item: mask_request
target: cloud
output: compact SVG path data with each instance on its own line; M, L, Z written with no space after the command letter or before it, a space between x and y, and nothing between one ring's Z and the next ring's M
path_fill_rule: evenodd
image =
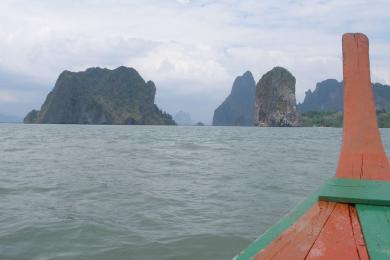
M190 3L190 0L178 0L176 1L182 4L186 4Z
M187 84L183 84L179 86L178 91L184 93L204 91L208 88L221 89L221 84L231 79L223 65L218 60L215 53L217 52L207 45L192 45L188 46L173 42L162 44L142 57L134 58L129 60L128 65L134 66L142 72L142 74L149 78L156 78L160 82L165 82L167 86L169 82L192 82L192 88ZM179 85L174 86L170 86L175 88Z
M0 102L11 103L16 102L17 100L17 96L12 93L6 91L0 90Z
M5 71L13 77L7 77L6 84L2 84L3 74L0 73L0 86L8 91L17 89L15 102L21 102L18 111L27 111L38 107L62 70L72 70L77 71L96 66L112 68L122 65L135 67L145 79L153 80L157 85L157 102L163 108L174 114L177 110L186 110L199 117L193 120L211 121L213 111L230 91L234 78L247 70L251 70L257 80L274 66L284 66L297 77L297 100L302 100L307 89L315 87L316 82L329 78L341 79L341 36L344 32L362 31L369 36L371 43L372 80L390 84L390 36L388 28L390 3L385 0L303 0L297 1L219 0L169 0L165 1L155 0L138 1L120 0L105 1L101 0L82 0L78 1L52 0L33 1L21 0L2 0L0 4L0 72ZM0 104L0 110L8 107ZM31 96L32 102L24 101ZM205 104L200 106L198 98ZM176 107L174 103L184 107Z

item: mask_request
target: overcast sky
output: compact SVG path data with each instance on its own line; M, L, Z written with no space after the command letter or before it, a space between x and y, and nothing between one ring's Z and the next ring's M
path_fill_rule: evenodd
M298 101L302 101L306 90L315 88L315 83L328 78L342 79L341 37L344 32L364 32L370 39L372 81L390 84L390 0L333 0L282 1L270 0L141 0L134 1L128 0L0 0L0 114L18 115L22 116L30 110L39 108L53 86L58 75L62 70L80 71L90 67L101 67L114 68L123 65L135 68L145 80L153 80L157 87L156 101L160 108L174 114L180 110L188 111L195 120L210 123L215 108L223 101L230 91L234 78L248 70L252 72L257 83L261 76L275 66L284 66L297 78L296 92Z

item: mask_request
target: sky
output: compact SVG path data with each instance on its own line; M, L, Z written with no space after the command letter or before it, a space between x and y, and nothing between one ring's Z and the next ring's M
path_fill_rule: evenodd
M0 114L23 116L32 109L39 109L49 91L53 88L58 75L64 70L82 71L90 67L104 67L112 69L122 65L135 68L145 80L153 80L157 86L156 102L159 107L173 115L180 110L190 113L194 121L211 122L214 110L229 95L234 78L248 70L252 72L257 83L262 75L276 66L286 67L296 78L296 94L298 102L302 102L306 91L315 88L316 83L329 78L342 79L341 38L344 32L363 32L370 38L371 70L372 81L390 85L390 0L304 0L300 1L254 0L104 0L0 0Z

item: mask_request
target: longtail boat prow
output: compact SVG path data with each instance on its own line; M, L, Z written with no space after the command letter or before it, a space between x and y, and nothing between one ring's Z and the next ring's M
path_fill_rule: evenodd
M235 260L255 259L390 259L390 166L382 142L377 122L375 102L371 86L369 56L369 42L367 37L360 33L346 33L342 37L344 93L344 118L342 146L335 178L331 179L317 192L308 198L293 211L284 217L238 255Z

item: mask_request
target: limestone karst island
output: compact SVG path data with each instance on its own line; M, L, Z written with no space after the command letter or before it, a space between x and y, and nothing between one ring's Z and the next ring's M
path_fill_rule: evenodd
M121 66L113 70L97 68L90 68L82 72L76 72L64 71L58 78L54 88L48 95L44 103L39 111L33 109L24 119L24 123L74 124L91 124L148 125L174 125L175 123L171 116L158 108L154 102L155 98L156 88L152 81L145 81L135 69Z
M151 81L145 81L135 69L122 66L112 70L100 68L90 68L85 71L79 72L64 71L58 78L53 90L48 94L46 99L40 110L33 110L23 119L24 123L62 124L108 124L131 125L200 125L192 122L189 114L180 110L174 117L158 108L155 103L156 85ZM325 80L317 84L314 91L308 90L303 102L297 104L295 95L296 79L287 69L278 66L262 75L257 84L250 70L235 79L230 95L226 99L214 112L212 126L259 126L264 127L325 126L342 127L342 105L343 89L342 82L332 79ZM390 127L390 114L386 112L390 109L390 86L374 83L372 87L376 102L379 123L381 127Z

